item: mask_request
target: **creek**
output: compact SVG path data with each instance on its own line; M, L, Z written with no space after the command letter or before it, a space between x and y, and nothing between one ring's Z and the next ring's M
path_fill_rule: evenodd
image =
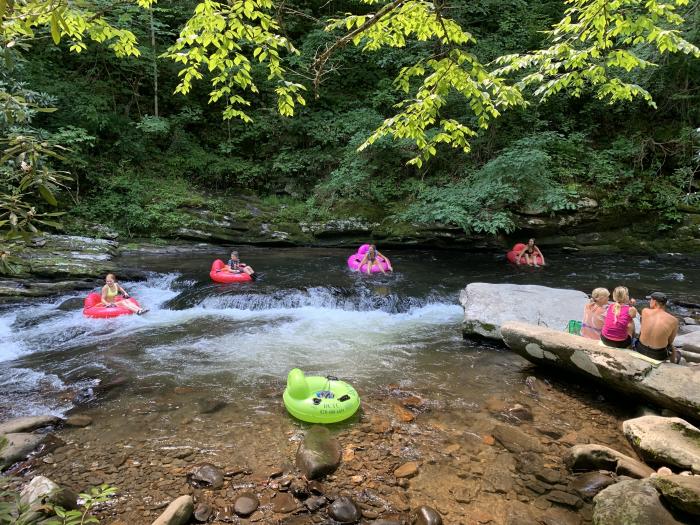
M66 300L85 295L71 294L44 301L3 305L0 311L0 420L19 415L85 413L95 421L88 429L66 429L59 435L63 442L51 464L41 466L56 477L62 464L64 481L79 487L104 481L128 488L135 502L129 511L155 517L158 499L177 496L175 485L158 484L167 468L186 468L181 456L164 463L158 458L175 449L192 449L195 458L247 466L258 472L291 462L293 447L305 425L288 416L280 399L288 371L297 366L309 374L335 375L353 384L363 399L362 411L332 429L361 448L363 431L371 431L378 418L404 427L402 438L386 445L400 457L425 461L433 475L415 478L411 498L427 500L453 516L468 516L469 503L490 506L488 494L511 494L514 505L528 502L525 487L507 485L489 493L456 503L453 487L465 482L458 470L473 471L473 464L496 460L481 449L495 422L509 421L509 406L524 405L534 418L516 422L529 433L544 435L554 441L573 435L579 440L594 439L627 451L618 423L638 408L590 385L572 384L537 369L505 349L461 339L462 310L457 301L458 292L469 282L536 284L589 291L597 286L626 285L637 299L659 289L681 304L700 304L700 260L676 256L657 258L550 254L545 270L517 268L495 255L442 251L385 251L397 271L390 275L365 276L350 272L345 265L348 249L240 247L241 259L256 268L259 278L253 283L224 285L210 282L208 271L213 258L227 258L227 249L194 245L191 250L169 253L125 252L122 263L149 271L147 281L121 284L151 312L109 320L86 319L80 310L58 309ZM139 449L138 465L126 463L90 469L116 455L133 454ZM456 443L464 450L466 459L446 461L439 451ZM540 395L529 397L523 381L532 374L538 378ZM505 502L489 510L496 518L509 512ZM153 472L143 471L150 460Z

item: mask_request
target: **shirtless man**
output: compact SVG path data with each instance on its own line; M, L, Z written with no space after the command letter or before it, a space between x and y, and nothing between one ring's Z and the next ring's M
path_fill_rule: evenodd
M672 345L673 341L677 334L679 323L677 319L666 311L667 297L663 292L654 292L648 298L650 302L650 307L643 310L641 316L641 330L639 340L635 349L638 352L658 360L668 360L670 350L672 353L672 362L676 363L676 352Z

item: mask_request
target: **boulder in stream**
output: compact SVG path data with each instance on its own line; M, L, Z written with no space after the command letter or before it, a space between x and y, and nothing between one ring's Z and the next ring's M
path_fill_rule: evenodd
M700 430L681 418L647 415L623 422L623 432L639 456L651 465L661 465L674 467L681 470L690 470L696 474L700 474Z
M607 386L636 398L642 397L653 403L691 418L697 418L700 413L700 368L681 366L666 362L655 365L624 350L608 348L595 341L563 332L520 322L507 322L500 328L504 342L510 349L534 363L559 368L591 378Z
M0 471L23 459L38 447L45 439L46 435L26 433L11 433L0 436Z
M678 522L662 503L659 494L652 484L646 480L626 480L615 484L601 491L594 499L593 525L640 525L644 524L665 525L678 525Z
M56 425L62 421L59 417L51 415L43 415L39 416L31 416L15 418L2 423L0 423L0 435L14 433L22 433L31 432L40 428Z
M545 287L536 285L470 283L460 294L460 302L464 309L463 333L465 337L482 337L492 339L501 339L500 327L507 321L522 321L562 331L570 320L580 320L584 306L588 301L586 294L580 291Z
M339 444L331 435L328 429L317 424L309 429L300 445L296 455L296 465L303 472L307 479L318 479L334 471L340 463L341 459L341 448Z
M690 476L670 475L668 476L658 476L651 479L651 482L662 495L662 499L668 502L673 508L690 515L697 516L700 522L700 476Z

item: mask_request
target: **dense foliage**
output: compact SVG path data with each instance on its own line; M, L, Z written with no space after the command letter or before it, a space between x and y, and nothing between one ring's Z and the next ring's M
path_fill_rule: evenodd
M0 38L0 83L2 155L0 166L0 226L18 232L56 225L55 213L68 210L67 224L96 220L130 235L169 235L188 219L182 211L195 206L225 212L229 197L252 194L284 201L287 218L300 219L349 215L417 222L442 222L489 233L513 230L517 213L571 211L593 198L609 209L653 211L662 226L678 218L678 204L698 205L696 175L700 167L700 61L694 59L700 39L700 8L686 1L590 0L358 1L296 0L280 3L271 0L87 2L0 1L4 21ZM17 17L18 12L32 8L32 17Z

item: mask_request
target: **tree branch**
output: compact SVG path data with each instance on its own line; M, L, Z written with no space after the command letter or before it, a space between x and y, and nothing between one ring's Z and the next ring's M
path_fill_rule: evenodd
M337 40L329 47L316 59L312 65L312 69L315 73L314 78L314 89L315 95L318 99L318 89L326 62L335 51L342 48L354 39L355 37L374 25L392 11L400 7L406 0L395 0L391 3L386 5L381 9L376 12L373 16L360 26L355 29L344 36Z

